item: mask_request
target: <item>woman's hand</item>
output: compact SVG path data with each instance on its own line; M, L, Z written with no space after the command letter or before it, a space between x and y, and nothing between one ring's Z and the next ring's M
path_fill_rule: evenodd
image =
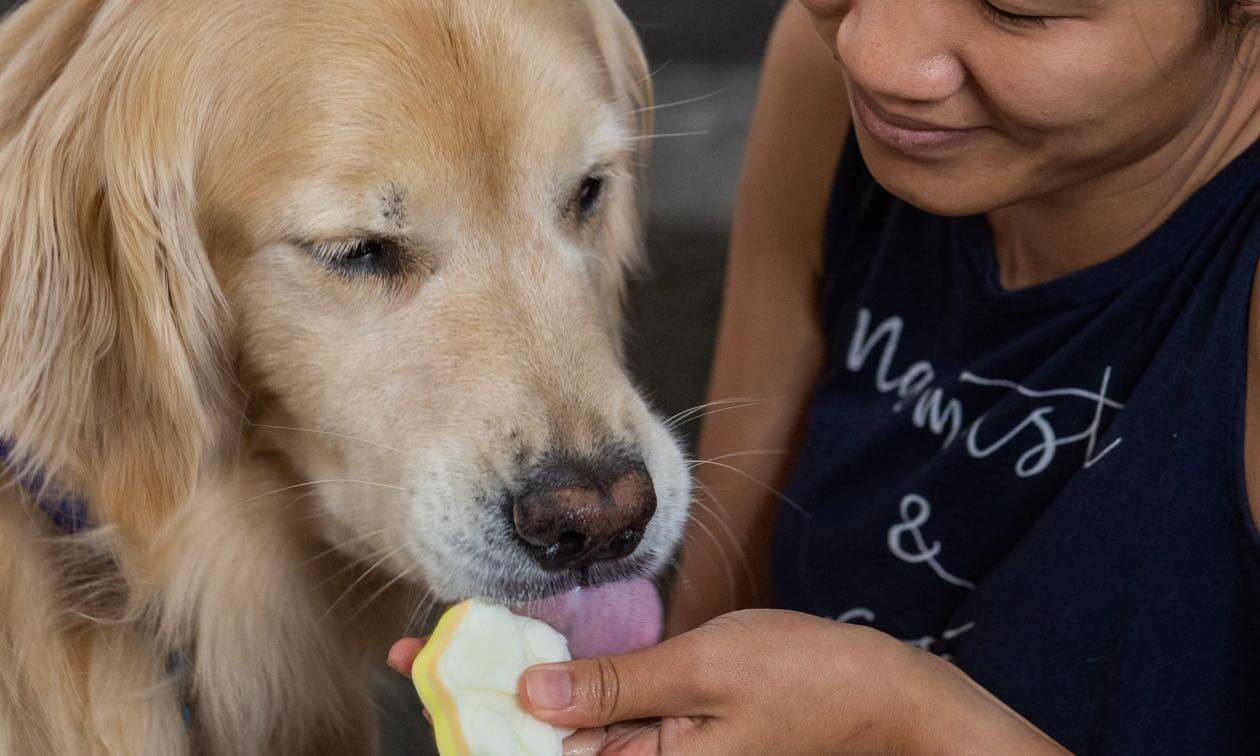
M631 654L534 667L521 676L519 695L523 708L550 724L581 729L567 744L567 753L637 754L896 753L1004 752L1061 753L1059 747L945 661L870 629L784 611L757 610L728 614L658 646ZM401 663L411 648L395 646Z
M521 677L519 694L522 706L536 717L557 726L580 729L566 743L567 754L590 754L943 753L1063 753L1057 745L947 662L876 631L792 612L756 610L729 614L652 648L630 654L531 667ZM422 644L413 638L399 641L390 652L389 666L407 675Z

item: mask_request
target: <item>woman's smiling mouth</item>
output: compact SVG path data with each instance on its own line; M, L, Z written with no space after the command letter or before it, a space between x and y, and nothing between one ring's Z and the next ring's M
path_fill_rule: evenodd
M875 140L888 147L909 154L923 154L958 145L968 141L980 132L981 128L960 128L948 127L890 113L880 107L858 88L852 87L852 107L859 123Z

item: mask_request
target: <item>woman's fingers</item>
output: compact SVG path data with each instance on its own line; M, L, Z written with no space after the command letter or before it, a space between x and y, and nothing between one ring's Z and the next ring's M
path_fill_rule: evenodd
M662 723L656 719L647 721L626 723L610 726L600 756L658 756L666 752L661 738Z
M564 741L564 756L658 756L664 752L660 735L661 729L661 722L657 720L644 721L616 724L606 728L596 728L579 730Z
M563 746L564 756L599 756L606 738L606 731L602 728L579 730L565 739Z
M602 727L615 723L664 716L685 716L699 713L691 710L700 702L696 669L694 641L684 635L654 647L628 654L531 667L520 678L518 695L523 707L537 718L560 727Z
M391 648L387 657L387 663L392 669L409 678L411 677L411 669L417 656L423 648L428 639L412 638L405 638L396 642Z

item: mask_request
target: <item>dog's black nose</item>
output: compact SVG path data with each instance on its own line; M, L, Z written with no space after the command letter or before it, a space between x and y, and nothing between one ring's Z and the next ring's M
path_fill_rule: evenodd
M651 477L640 463L609 474L598 474L575 465L555 464L545 466L533 478L523 494L513 500L512 515L515 530L544 569L555 571L628 556L637 548L656 509L656 497Z

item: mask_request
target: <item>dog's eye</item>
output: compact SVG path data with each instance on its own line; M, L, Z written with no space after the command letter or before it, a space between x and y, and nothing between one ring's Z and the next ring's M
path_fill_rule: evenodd
M339 257L339 261L344 262L350 262L362 260L365 258L379 256L383 251L383 244L380 240L374 239L361 240L347 250L345 254Z
M604 185L604 178L597 175L590 175L584 179L579 188L576 200L580 219L584 221L589 219L594 213L598 206L603 193Z
M334 272L353 277L372 276L386 278L400 275L406 271L407 255L402 245L395 240L383 237L366 237L330 242L316 242L303 245L316 260Z

